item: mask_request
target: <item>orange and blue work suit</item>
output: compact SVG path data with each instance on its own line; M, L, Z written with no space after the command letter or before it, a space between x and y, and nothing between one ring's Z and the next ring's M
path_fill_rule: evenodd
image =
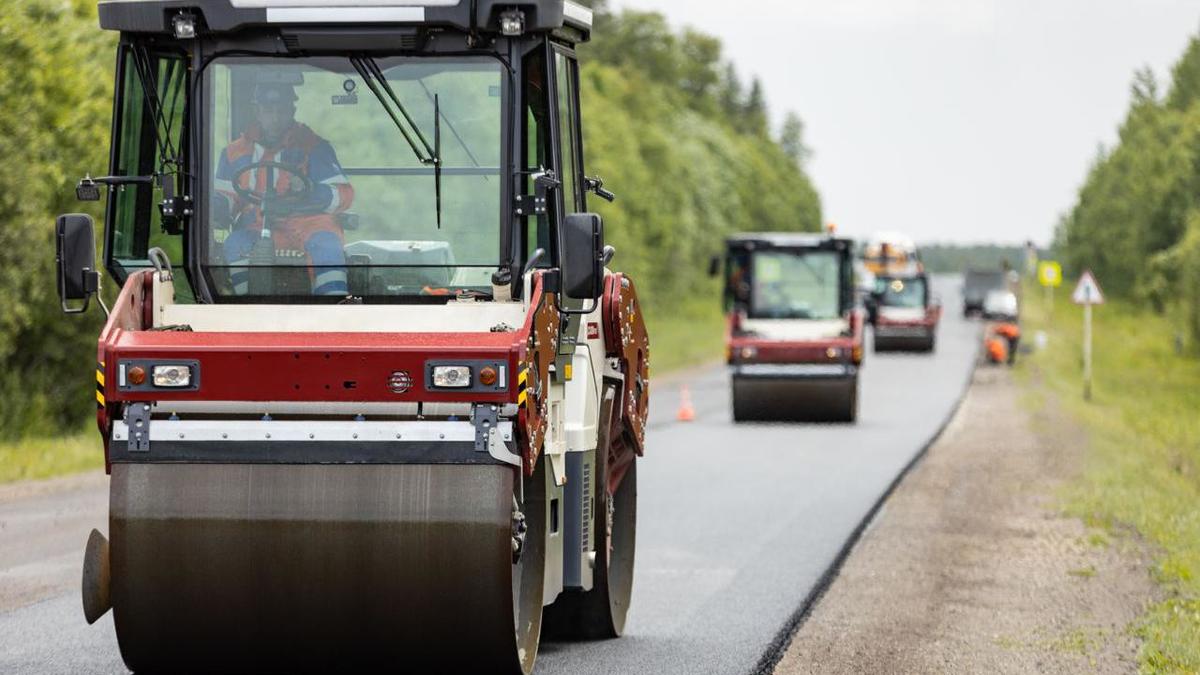
M346 296L348 292L343 230L336 216L349 209L354 199L354 190L343 170L331 145L303 124L296 123L286 132L277 147L266 147L260 142L261 130L255 124L221 153L215 177L215 191L227 199L235 216L232 232L223 245L224 257L232 269L231 279L235 293L246 295L249 287L249 254L255 243L262 237L263 211L262 206L241 199L234 188L233 179L237 178L242 189L260 195L287 195L292 190L293 174L268 167L242 172L245 168L260 162L276 162L298 169L313 182L313 188L302 203L294 206L292 215L272 220L270 231L276 249L305 252L312 275L312 291L314 295Z

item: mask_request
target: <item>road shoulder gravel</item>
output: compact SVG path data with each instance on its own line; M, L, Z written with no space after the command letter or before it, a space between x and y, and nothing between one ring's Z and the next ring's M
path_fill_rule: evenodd
M800 629L776 669L776 674L890 672L1002 672L1119 673L1136 671L1139 642L1130 628L1157 592L1149 574L1150 556L1132 542L1116 542L1057 511L1057 488L1077 473L1084 437L1051 409L1031 410L1023 405L1009 370L985 367L978 370L963 405L941 439L891 496Z

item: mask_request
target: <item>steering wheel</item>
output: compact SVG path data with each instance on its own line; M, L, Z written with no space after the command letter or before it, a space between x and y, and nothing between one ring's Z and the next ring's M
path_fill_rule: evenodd
M266 170L271 169L288 174L293 180L288 182L291 188L286 194L278 195L279 200L293 205L301 203L309 197L315 186L314 182L297 167L279 162L273 161L260 161L249 164L237 171L232 180L235 192L243 201L260 206L268 195L274 193L274 187L269 185L265 191L257 191L241 185L241 178L246 174L255 170Z

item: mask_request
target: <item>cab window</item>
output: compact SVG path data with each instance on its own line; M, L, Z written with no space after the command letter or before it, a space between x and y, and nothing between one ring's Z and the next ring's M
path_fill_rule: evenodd
M526 75L524 86L525 140L522 163L524 176L524 193L532 196L535 192L533 175L552 166L551 122L545 49L538 49L525 58L524 68ZM539 247L549 254L553 251L549 228L549 218L545 216L526 218L522 233L524 241L523 252L527 260ZM551 262L548 256L541 261L540 266L549 266Z
M580 135L577 122L579 118L578 107L578 80L577 63L575 59L560 51L555 51L555 66L557 86L558 119L561 145L561 170L563 185L562 191L566 214L583 212L585 207L582 192L582 165Z
M180 194L182 186L174 172L173 161L184 159L184 125L188 82L186 60L183 54L160 53L124 46L121 52L118 105L112 176L150 176L165 171L169 174L165 180L175 181L175 194ZM166 252L174 267L182 272L184 268L184 239L181 231L168 232L164 229L159 205L165 196L160 182L110 188L107 213L106 254L109 272L121 283L134 271L150 267L148 251L156 246ZM192 295L183 274L176 274L177 301L190 302ZM148 97L142 83L146 80L155 95Z

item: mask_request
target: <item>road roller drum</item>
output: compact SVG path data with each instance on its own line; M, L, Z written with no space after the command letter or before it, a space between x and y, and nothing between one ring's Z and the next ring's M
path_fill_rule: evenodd
M328 672L362 668L377 672L529 672L540 631L543 574L539 541L545 526L544 476L540 471L527 483L523 507L524 549L514 565L514 469L504 466L328 466L117 464L113 466L110 522L113 617L123 657L134 672Z
M735 421L820 422L854 422L858 411L858 376L835 379L798 379L782 377L743 377L733 376L732 381L732 396Z

